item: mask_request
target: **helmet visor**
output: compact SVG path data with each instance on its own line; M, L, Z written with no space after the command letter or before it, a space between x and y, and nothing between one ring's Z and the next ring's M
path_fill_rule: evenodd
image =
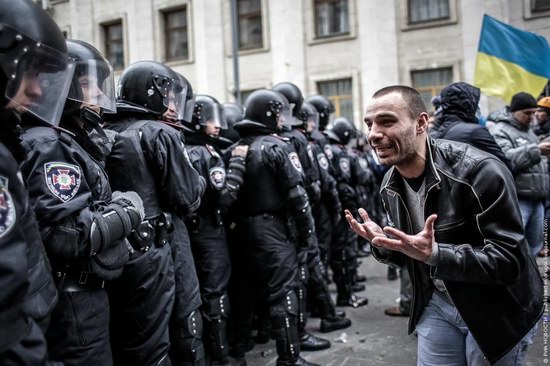
M113 71L111 65L103 61L91 60L86 61L78 61L76 64L74 79L67 99L102 108L106 113L116 113L116 100Z
M183 120L186 113L186 104L187 86L178 80L170 79L164 83L162 87L163 99L163 103L167 110L166 114L172 119L179 120Z
M48 123L57 126L59 122L71 83L74 71L75 63L64 53L27 38L28 46L24 47L20 53L14 57L13 62L17 65L12 74L8 76L5 95L9 101L6 108L15 110L20 113L28 112Z
M214 127L222 129L227 129L227 122L223 108L221 104L207 104L203 108L201 119L201 124L205 125L208 124L212 125Z
M294 117L292 115L292 105L285 104L276 109L274 112L276 116L277 125L277 129L285 131L290 131L292 125Z

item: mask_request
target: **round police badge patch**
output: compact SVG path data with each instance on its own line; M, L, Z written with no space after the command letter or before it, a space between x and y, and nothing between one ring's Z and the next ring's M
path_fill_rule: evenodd
M341 158L339 161L339 165L340 169L344 174L348 174L350 171L350 164L349 159L345 158Z
M45 164L44 163L45 178L47 186L52 193L63 202L69 202L77 193L81 183L81 168L75 165L58 162L50 162Z
M361 157L358 159L359 165L360 165L362 169L367 170L368 168L368 163L366 159Z
M325 154L323 153L319 153L317 156L317 158L319 165L322 169L327 170L329 169L329 163L327 158Z
M332 160L333 158L333 154L332 149L330 145L325 145L324 150L325 153L328 159Z
M209 173L210 179L212 186L216 188L217 189L222 189L224 185L226 173L224 168L220 167L214 167L210 169Z
M301 163L298 156L296 152L291 152L288 156L289 159L293 167L300 173L303 171Z
M8 180L6 177L0 176L0 237L4 236L14 225L16 221L16 212L14 203L10 194L8 190Z
M312 163L316 162L315 161L314 157L313 152L310 145L308 143L307 149L307 153Z

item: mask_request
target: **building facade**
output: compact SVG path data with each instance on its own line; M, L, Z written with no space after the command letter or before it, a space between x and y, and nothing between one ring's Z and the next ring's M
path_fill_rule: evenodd
M365 0L236 0L239 33L238 46L240 85L244 97L257 88L269 88L278 82L289 81L299 86L305 95L321 93L332 99L339 115L345 115L360 127L366 103L375 90L391 84L411 85L421 91L426 102L444 86L455 81L473 82L475 64L482 19L484 13L516 27L536 33L550 39L550 0L394 0L387 1ZM230 0L41 0L68 38L84 40L96 46L112 62L118 76L124 67L138 60L151 59L165 63L188 78L197 93L211 95L222 101L235 101L233 69ZM482 97L482 111L486 112L501 107L505 102L494 98Z

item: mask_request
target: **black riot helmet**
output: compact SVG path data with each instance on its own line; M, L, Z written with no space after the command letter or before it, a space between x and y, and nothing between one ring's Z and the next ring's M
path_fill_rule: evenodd
M326 132L329 138L343 145L348 144L351 138L355 137L356 133L356 128L353 123L352 123L347 119L343 117L339 117L334 120L330 129L326 130Z
M238 104L226 102L222 104L222 108L224 109L224 113L226 118L227 125L227 129L221 131L220 136L234 143L239 140L239 136L237 132L233 127L236 123L241 122L244 118L244 111L243 107Z
M75 70L64 110L64 114L69 114L80 113L81 108L92 110L100 116L103 112L112 113L116 113L116 100L113 71L111 65L101 54L98 50L91 45L85 42L76 40L67 40L67 46L69 55L75 62Z
M302 105L295 118L300 124L295 126L302 128L308 132L312 132L313 130L317 129L319 121L319 114L316 109L312 104L308 102L304 102Z
M74 63L68 57L66 43L62 33L54 21L39 5L29 0L0 0L0 108L7 109L12 109L20 113L27 112L52 125L57 125L61 116L74 69Z
M319 123L318 130L324 131L328 125L332 122L332 115L335 111L334 105L329 99L322 95L314 95L307 98L306 101L312 104L317 110L319 114Z
M182 84L180 77L170 67L154 61L138 61L127 67L123 72L119 80L117 91L117 101L122 104L126 104L137 108L160 117L167 112L173 112L172 120L183 120L185 113L185 102L187 93L186 86Z
M214 97L207 95L196 95L194 106L194 110L191 123L183 122L183 124L186 128L187 131L191 131L195 133L204 131L207 124L209 124L220 129L227 129L227 124L222 106ZM216 135L211 137L217 137Z
M291 119L291 111L288 102L285 97L281 94L272 90L262 89L255 91L249 95L245 102L245 109L244 120L234 125L235 129L239 132L241 128L254 127L258 127L265 128L270 131L275 132L281 130L283 125Z
M275 85L272 89L273 90L280 93L287 99L291 109L292 109L292 116L296 117L300 109L304 99L300 90L295 84L288 82L283 82ZM292 120L289 125L296 125Z

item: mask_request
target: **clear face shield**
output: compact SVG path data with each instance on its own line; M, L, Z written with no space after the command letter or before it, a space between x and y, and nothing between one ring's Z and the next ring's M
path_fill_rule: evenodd
M184 119L186 112L186 104L187 86L181 83L180 80L166 79L162 85L157 87L163 96L163 104L168 110L163 114L167 120L171 122L176 122Z
M305 122L306 131L309 133L318 130L319 122L319 114L317 113L309 113Z
M15 65L6 85L5 96L9 101L5 109L14 109L19 113L27 112L52 125L57 126L61 117L74 72L75 64L66 54L35 41L8 27L4 26L4 31L13 31L15 39L24 38L20 42L23 46L18 47L17 52L12 52L13 56L10 61Z
M116 113L116 100L113 71L111 66L107 62L93 60L87 61L78 61L76 64L74 80L68 96L68 99L82 103L84 107L88 107L97 111L100 107L105 113Z
M281 131L291 131L292 122L294 118L292 115L292 109L294 105L293 104L289 105L283 105L278 102L276 107L272 105L271 110L275 114L277 123L277 129Z

